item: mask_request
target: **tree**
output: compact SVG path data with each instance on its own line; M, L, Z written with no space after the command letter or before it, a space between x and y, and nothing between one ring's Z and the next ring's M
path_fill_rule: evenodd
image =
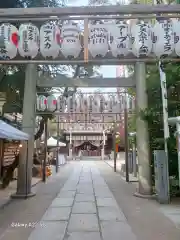
M25 1L17 0L7 0L5 1L1 1L0 6L0 8L13 8L20 7L24 7L24 6L23 2Z

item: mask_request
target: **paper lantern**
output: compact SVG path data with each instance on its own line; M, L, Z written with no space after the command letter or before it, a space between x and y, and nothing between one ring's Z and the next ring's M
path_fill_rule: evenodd
M47 102L47 98L45 96L41 95L37 97L37 106L36 107L38 111L45 111L46 110Z
M77 98L77 106L76 107L78 112L83 112L84 111L83 100L83 95L82 94L78 94L76 100Z
M112 111L113 113L117 113L118 111L118 102L115 96L116 95L112 95Z
M180 56L180 23L179 19L177 20L173 19L172 21L173 25L174 39L174 48L176 55Z
M80 112L80 99L79 95L76 95L76 101L75 99L76 103L76 111L79 112Z
M81 51L82 47L81 48L81 43L80 30L77 24L75 23L69 22L68 24L64 24L61 31L62 42L61 45L61 51L65 58L77 58L79 55Z
M18 37L18 31L16 27L10 24L3 24L1 25L0 26L0 37L1 41L0 48L0 59L5 59L3 60L9 59L13 59L17 55Z
M65 110L66 104L64 97L64 95L63 97L62 95L58 97L57 102L57 108L62 114Z
M21 24L19 28L19 40L18 49L20 56L25 57L31 57L32 59L36 57L38 53L39 49L39 31L37 27L30 23L26 23L28 24Z
M104 112L105 108L105 99L103 95L100 95L100 112Z
M106 53L107 54L109 46L108 45L108 30L104 23L94 23L89 25L89 42L88 46L90 54L95 58L96 57L105 57Z
M83 112L83 96L80 92L80 94L78 94L76 100L77 100L77 104L76 109L77 107L78 112Z
M157 20L153 28L153 50L154 54L158 57L165 56L167 56L173 53L174 47L174 38L172 21L170 20L163 20L165 19L158 21Z
M131 41L132 53L137 57L143 57L147 56L151 53L152 49L152 34L150 25L145 23L136 23L131 26Z
M129 28L127 24L122 22L121 23L115 24L110 25L109 29L110 31L110 49L114 57L127 56L129 52L129 47L130 43L129 38Z
M88 100L87 96L83 96L82 103L84 113L85 112L87 112L88 108Z
M47 110L51 112L55 111L57 108L57 100L55 96L53 95L51 95L47 97Z
M40 29L40 51L43 57L48 58L46 57L50 57L54 59L58 57L60 49L60 30L58 26L54 24L49 23L45 23L47 24L42 25Z
M107 108L108 112L113 112L113 102L114 104L113 100L113 96L111 94L108 98L108 104Z
M92 112L93 108L93 102L94 100L92 95L91 95L89 96L88 97L88 111L91 112Z
M76 97L76 106L77 112L82 112L83 110L83 104L82 99L83 101L83 96L80 92L80 94L77 94Z
M67 111L72 113L74 110L74 100L73 96L69 96L67 100Z
M96 94L95 93L94 98L92 105L92 109L93 113L99 113L100 111L100 98L98 94Z

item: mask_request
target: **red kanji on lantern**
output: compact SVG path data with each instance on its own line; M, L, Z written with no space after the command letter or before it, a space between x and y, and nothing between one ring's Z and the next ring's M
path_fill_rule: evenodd
M17 47L18 46L18 42L19 38L17 33L15 32L13 33L12 33L11 37L13 44Z
M44 102L45 105L47 105L47 99L45 99Z
M57 101L58 100L53 100L53 105L56 105Z
M63 40L60 35L61 34L56 34L56 40L58 44L62 44Z

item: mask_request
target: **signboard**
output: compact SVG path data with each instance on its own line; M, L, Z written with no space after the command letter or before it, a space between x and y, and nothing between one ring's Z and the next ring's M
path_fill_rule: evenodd
M159 62L159 66L160 78L161 88L162 96L163 112L164 129L164 137L165 139L169 138L169 133L168 116L168 107L167 96L166 79L166 75L162 68L161 62Z
M4 146L4 153L3 162L3 166L7 166L12 164L15 159L16 156L19 152L19 144L11 143L5 143Z
M157 194L157 198L159 203L165 203L163 204L169 203L170 198L169 193L169 175L167 170L168 166L167 156L164 150L158 150L154 151L154 163L155 181L155 189Z

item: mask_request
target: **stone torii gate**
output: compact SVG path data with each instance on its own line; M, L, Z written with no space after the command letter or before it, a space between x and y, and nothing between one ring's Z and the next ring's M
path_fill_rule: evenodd
M152 19L162 13L164 17L169 17L168 14L171 14L170 18L179 18L180 5L161 5L157 6L137 5L131 5L104 6L94 7L77 7L55 8L34 8L0 9L0 22L7 22L9 21L14 22L18 20L19 22L56 20L60 19L65 20L69 19L74 20L71 16L75 16L74 19L84 19L84 51L78 59L74 60L59 59L51 60L43 59L39 56L33 60L29 59L25 59L18 57L12 60L0 60L0 64L27 64L25 84L25 93L23 111L23 130L29 134L31 138L28 142L28 151L23 146L20 156L18 183L16 197L28 197L33 195L31 191L32 167L32 158L34 143L35 110L36 92L36 83L39 78L37 71L37 64L47 64L70 65L78 64L85 65L89 64L100 65L125 65L129 64L135 66L135 73L134 75L135 83L130 78L125 84L125 78L120 85L120 79L113 80L113 87L130 87L131 85L136 86L137 107L137 111L147 108L146 84L145 79L146 74L145 63L152 63L158 60L153 56L138 58L131 55L120 59L115 59L109 56L102 59L92 59L88 54L88 20L95 19L112 19L112 14L115 19ZM149 151L149 143L147 126L146 122L138 117L136 126L139 167L139 184L138 193L144 195L151 195L151 177ZM40 86L61 86L65 84L65 79L60 79L51 84L48 80L43 81L41 78L37 84ZM98 84L106 87L109 86L110 81L105 79L103 84L103 79L97 79ZM86 86L97 86L94 79L91 84L87 79L83 81ZM175 57L165 58L165 61L180 61ZM77 86L85 86L76 79L77 83L74 84ZM72 86L72 80L67 84ZM28 159L26 165L25 161L26 157Z

